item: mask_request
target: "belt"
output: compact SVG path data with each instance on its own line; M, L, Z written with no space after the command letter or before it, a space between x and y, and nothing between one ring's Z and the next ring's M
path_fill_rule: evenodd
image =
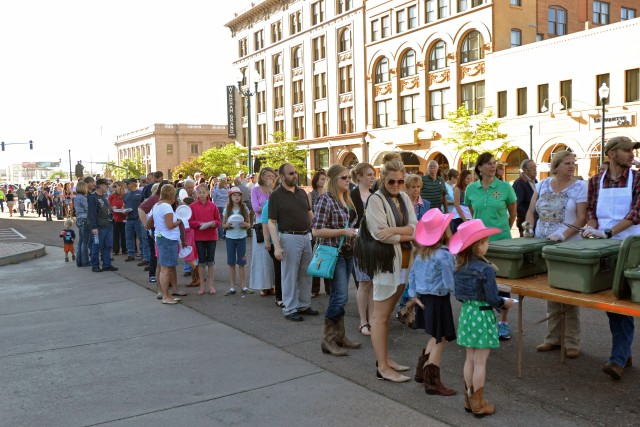
M480 311L486 311L493 310L493 307L491 306L480 306L478 307Z
M284 231L281 231L282 234L287 234L300 235L304 235L308 234L308 230L303 231L299 231L288 230Z

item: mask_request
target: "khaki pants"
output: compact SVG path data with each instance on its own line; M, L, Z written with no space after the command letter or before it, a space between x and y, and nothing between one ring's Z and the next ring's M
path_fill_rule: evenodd
M565 309L565 349L580 349L580 327L579 308L575 306L549 301L547 303L547 313L550 318L547 325L547 333L544 342L555 345L560 345L560 336L561 312Z

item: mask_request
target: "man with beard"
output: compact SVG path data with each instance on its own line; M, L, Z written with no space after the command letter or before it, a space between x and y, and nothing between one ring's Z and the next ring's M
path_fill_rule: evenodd
M582 237L605 238L623 240L629 236L640 235L640 173L630 169L634 158L633 150L640 148L640 143L636 142L625 136L617 136L608 140L604 149L609 159L609 168L599 173L590 179L588 188L587 211L588 222L582 233ZM630 316L607 312L612 339L612 345L610 359L601 369L614 380L620 380L624 369L631 366L631 351L634 335L634 318Z
M311 293L311 278L306 272L312 257L309 235L310 226L313 216L306 192L298 186L298 173L292 164L283 164L279 169L279 174L281 185L269 196L268 217L268 229L273 240L274 254L275 258L281 262L282 299L284 304L283 313L286 319L294 321L303 321L302 315L318 315L319 312L310 307Z

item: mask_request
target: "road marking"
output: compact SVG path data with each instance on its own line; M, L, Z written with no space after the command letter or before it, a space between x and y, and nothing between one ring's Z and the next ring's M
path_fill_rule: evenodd
M0 229L0 240L24 239L27 237L23 235L15 229L13 228L9 228L7 229Z

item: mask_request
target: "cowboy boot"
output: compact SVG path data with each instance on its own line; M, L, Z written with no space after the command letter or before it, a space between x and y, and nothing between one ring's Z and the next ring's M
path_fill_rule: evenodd
M337 325L335 322L330 319L325 318L325 321L321 346L323 353L330 354L334 356L345 356L348 354L346 350L341 349L335 342Z
M466 382L464 382L464 390L465 388L464 397L464 408L466 412L472 412L471 406L470 404L470 400L469 396L473 393L473 388L472 386L468 388L466 384Z
M426 394L432 395L437 394L436 389L434 382L434 370L431 368L436 365L428 364L423 367L422 371L423 383L424 389Z
M196 268L192 269L192 273L191 275L192 279L190 284L187 286L192 287L198 287L200 284L199 270L197 266Z
M425 392L432 395L451 396L457 394L457 391L446 387L441 383L440 376L440 367L434 364L430 364L426 367L431 369L430 378L431 383L429 388L425 387Z
M495 405L494 405L483 399L484 386L474 392L470 397L470 404L472 411L476 417L482 417L486 415L491 415L495 413Z
M423 383L424 379L423 374L423 370L428 361L429 357L429 353L426 353L426 347L421 353L418 360L414 377L414 380L419 383Z
M343 347L352 349L356 349L361 347L361 343L357 342L352 342L346 337L344 321L344 315L341 315L337 323L335 341L337 345Z

